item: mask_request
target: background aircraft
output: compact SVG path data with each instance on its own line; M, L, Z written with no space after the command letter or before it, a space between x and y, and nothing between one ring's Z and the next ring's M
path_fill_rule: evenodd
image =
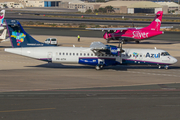
M161 22L162 20L163 11L158 11L156 15L154 20L153 20L149 26L142 28L143 27L133 28L87 28L85 29L92 30L100 30L105 31L105 35L104 33L103 38L107 40L108 43L111 40L120 40L120 39L124 41L124 42L127 41L136 41L136 43L139 43L140 40L147 39L151 37L156 36L164 33L162 32L164 31L160 31ZM169 27L161 27L162 28L172 28L171 26Z
M177 59L169 55L169 53L163 50L153 49L122 49L122 46L116 47L117 46L105 45L100 42L93 42L90 46L89 48L77 47L58 47L39 42L34 39L28 34L26 33L18 21L14 20L6 20L7 28L13 48L6 48L5 51L8 52L25 56L49 62L56 63L71 63L75 64L94 65L97 70L101 69L105 66L115 65L128 64L138 64L138 65L142 64L163 65L164 65L167 70L168 66L177 62Z
M1 10L0 14L1 13L3 14L1 15L0 16L0 30L3 30L5 25L7 24L4 24L5 11L6 10Z

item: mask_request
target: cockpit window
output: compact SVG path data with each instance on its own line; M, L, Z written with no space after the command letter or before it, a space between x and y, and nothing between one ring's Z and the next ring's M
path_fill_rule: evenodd
M166 56L171 55L167 52L163 52L162 51L161 56Z

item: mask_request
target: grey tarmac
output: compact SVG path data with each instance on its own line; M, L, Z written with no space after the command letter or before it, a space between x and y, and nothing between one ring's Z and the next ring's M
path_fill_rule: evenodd
M138 44L124 44L123 48L153 48L155 47L167 50L170 54L178 59L178 62L170 67L169 70L160 69L156 66L111 66L97 72L92 66L74 65L65 65L48 63L17 55L4 52L3 49L10 46L10 42L0 43L0 105L1 103L0 112L0 119L13 120L11 119L18 120L40 120L38 119L47 120L57 120L61 119L68 120L97 120L101 119L106 120L137 120L141 119L152 120L159 120L180 119L179 110L180 112L180 106L179 102L180 98L180 53L179 55L180 45L179 41L146 40L144 43ZM88 47L92 41L99 41L105 43L104 39L100 38L81 37L81 42L77 42L77 37L41 35L33 35L33 37L40 41L44 41L48 37L56 37L60 46L72 46L81 47L79 46ZM117 45L117 42L112 42L111 45Z

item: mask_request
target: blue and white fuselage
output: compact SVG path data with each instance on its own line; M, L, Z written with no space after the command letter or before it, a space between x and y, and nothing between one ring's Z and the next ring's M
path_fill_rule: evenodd
M169 65L173 64L177 62L177 59L169 55L169 53L163 50L157 49L122 49L125 51L121 54L122 60L122 64L119 60L119 55L107 54L94 53L91 49L92 48L76 47L26 47L24 48L6 48L5 51L29 57L54 63L66 63L90 65L96 66L102 64L100 65L107 66L111 65L128 64L142 64L161 65Z

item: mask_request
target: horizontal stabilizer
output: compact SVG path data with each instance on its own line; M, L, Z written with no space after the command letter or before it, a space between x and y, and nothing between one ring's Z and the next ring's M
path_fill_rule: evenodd
M107 48L106 45L105 45L101 42L92 42L90 46L91 49L106 49Z

